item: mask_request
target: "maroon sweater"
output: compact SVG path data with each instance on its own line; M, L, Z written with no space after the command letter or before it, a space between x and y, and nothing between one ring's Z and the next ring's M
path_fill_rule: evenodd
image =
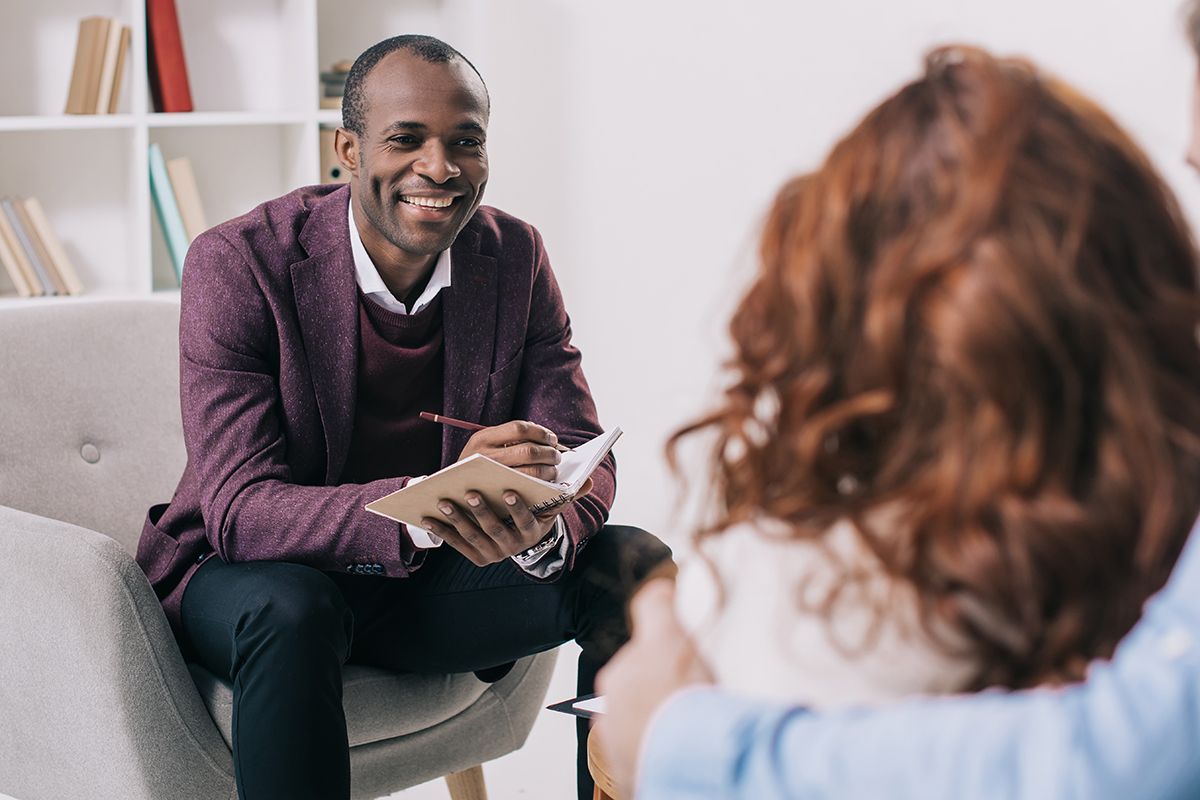
M343 483L364 483L383 478L426 475L439 469L442 449L442 426L418 418L419 411L442 411L444 346L441 293L417 314L406 315L387 310L368 298L359 291L359 337L356 403L351 443L342 476Z

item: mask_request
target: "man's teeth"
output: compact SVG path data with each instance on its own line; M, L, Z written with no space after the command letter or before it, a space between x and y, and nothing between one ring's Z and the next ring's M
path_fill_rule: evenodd
M450 206L455 198L451 197L445 198L424 197L402 196L402 201L409 204L422 207L433 208L444 208Z

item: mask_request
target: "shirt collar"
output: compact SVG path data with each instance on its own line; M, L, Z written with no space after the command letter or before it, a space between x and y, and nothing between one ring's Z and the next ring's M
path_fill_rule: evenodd
M357 285L365 295L387 310L402 314L415 314L427 306L442 289L451 286L451 257L449 248L439 253L430 279L424 290L414 303L412 309L408 310L391 292L387 287L365 248L347 204L347 222L356 274Z

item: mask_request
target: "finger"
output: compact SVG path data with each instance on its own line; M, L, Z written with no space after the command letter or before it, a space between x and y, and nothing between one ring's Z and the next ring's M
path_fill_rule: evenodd
M558 470L556 466L538 465L515 466L514 468L518 471L547 482L556 482L558 475Z
M445 522L454 529L454 537L478 553L485 563L493 563L504 557L498 550L493 540L480 529L473 514L467 512L448 499L441 499L438 503L438 509L445 518Z
M479 492L469 492L464 496L470 513L474 515L476 525L480 532L490 540L491 544L502 557L506 557L509 553L515 552L514 545L520 544L520 537L518 533L507 525L495 512Z
M555 466L561 462L561 453L552 447L535 443L524 442L522 443L509 443L498 448L490 449L485 452L488 457L512 467L519 467L529 465L544 465Z
M428 517L421 519L421 526L443 540L445 544L457 551L477 566L483 566L488 563L484 557L460 535L456 529L438 520Z
M530 510L527 504L516 492L508 491L503 496L508 511L511 515L516 529L520 534L522 547L519 549L526 549L537 543L548 533L550 528L554 523L555 514L542 518L535 516Z
M515 427L516 436L510 442L532 442L546 445L553 448L558 444L557 434L545 427L525 420L517 420L506 424Z
M630 613L633 631L636 636L654 637L677 634L682 630L675 614L675 581L665 578L656 578L645 583L630 601Z
M557 444L557 436L547 428L525 420L515 420L503 424L483 429L472 436L473 439L477 437L493 446L513 445L526 442L536 444L545 445L552 448Z

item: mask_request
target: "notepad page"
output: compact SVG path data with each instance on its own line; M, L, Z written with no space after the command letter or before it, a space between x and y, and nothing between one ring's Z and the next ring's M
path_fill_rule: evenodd
M558 483L568 487L573 491L578 490L586 479L598 465L622 433L620 427L616 427L575 448L562 454L562 459L558 466Z

